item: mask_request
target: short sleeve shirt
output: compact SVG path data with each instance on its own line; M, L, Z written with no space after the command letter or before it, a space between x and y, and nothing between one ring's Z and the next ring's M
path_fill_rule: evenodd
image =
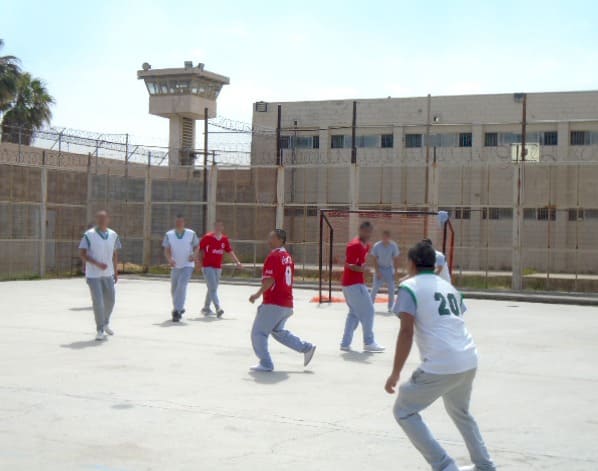
M394 258L400 255L400 251L398 246L395 241L391 241L386 245L381 241L379 241L374 244L371 253L374 257L375 256L378 262L378 266L385 268L392 267L394 266Z
M290 254L283 248L279 248L273 250L265 260L263 268L263 279L270 278L274 278L274 283L271 288L264 292L263 297L263 303L289 308L293 308L293 296L292 289L294 273L294 263Z
M346 250L346 254L344 270L342 278L342 286L349 286L357 284L365 284L365 276L363 272L358 272L350 269L349 265L365 266L367 256L370 249L369 244L363 243L360 239L356 237L348 243Z
M166 233L162 243L163 248L170 248L172 256L175 262L175 268L194 267L195 263L192 257L194 249L198 246L199 240L196 233L190 229L186 229L181 233L177 232L175 228Z
M90 263L85 263L85 272L86 278L94 278L109 277L114 275L114 267L113 260L114 252L122 248L120 240L116 232L108 228L104 233L98 228L94 227L85 232L79 244L79 249L85 249L90 257L99 263L103 263L107 266L104 270Z
M203 254L203 266L220 269L222 266L222 262L224 253L230 253L232 249L230 242L227 236L223 234L218 238L212 231L203 236L200 242L200 249Z

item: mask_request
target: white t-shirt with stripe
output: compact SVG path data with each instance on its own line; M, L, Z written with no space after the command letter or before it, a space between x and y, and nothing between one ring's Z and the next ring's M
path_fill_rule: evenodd
M175 228L167 232L163 240L162 246L170 248L172 256L175 262L175 268L194 267L195 263L191 258L193 251L199 244L199 240L197 235L193 230L185 228L183 233L178 233Z
M114 275L113 255L115 250L121 249L121 242L116 232L108 228L106 232L102 232L97 227L93 227L85 232L79 244L79 249L86 249L89 256L97 262L106 264L107 268L103 270L96 266L90 263L86 263L85 270L86 278L92 278L109 277Z

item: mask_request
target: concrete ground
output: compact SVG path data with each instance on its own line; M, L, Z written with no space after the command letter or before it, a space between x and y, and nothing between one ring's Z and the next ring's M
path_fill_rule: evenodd
M385 354L340 353L337 348L346 310L341 303L321 308L308 302L314 291L296 290L296 314L289 323L289 328L319 346L312 364L304 370L301 356L273 342L271 348L277 369L273 374L250 374L246 368L256 362L248 339L255 308L246 301L254 287L229 285L220 287L226 314L222 320L198 316L205 287L195 281L190 287L187 320L176 326L169 321L169 288L166 280L121 279L113 322L116 335L104 344L93 341L94 326L87 287L82 279L0 283L0 354L0 470L97 470L101 471L194 470L423 470L429 469L404 436L390 415L394 399L382 390L390 369L398 320L386 314L377 315L376 330L379 342L391 347ZM471 300L466 318L480 350L481 363L473 398L473 409L495 460L501 470L558 470L577 471L598 469L598 341L598 312L595 307ZM460 464L468 464L466 450L440 403L424 413L437 436ZM418 364L415 351L408 364L408 372Z

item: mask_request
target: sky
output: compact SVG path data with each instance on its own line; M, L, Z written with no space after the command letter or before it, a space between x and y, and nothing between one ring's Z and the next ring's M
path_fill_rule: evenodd
M419 1L268 1L184 0L156 2L141 1L0 0L0 37L6 42L2 53L19 56L24 69L43 79L56 101L51 125L107 133L129 133L145 144L167 141L168 120L149 115L147 91L135 73L146 60L155 68L182 66L185 59L205 63L205 69L231 77L231 84L223 89L218 100L218 115L250 123L253 101L278 101L409 96L526 91L525 92L598 89L598 3L594 1L471 1L467 0Z

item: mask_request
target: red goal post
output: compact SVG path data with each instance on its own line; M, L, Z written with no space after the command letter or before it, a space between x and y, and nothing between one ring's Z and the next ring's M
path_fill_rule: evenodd
M409 210L360 210L338 209L320 209L319 270L319 302L331 302L333 285L340 285L340 277L344 266L345 248L347 243L356 236L359 225L365 221L370 221L374 227L371 243L379 241L384 230L390 231L392 239L396 241L400 248L400 259L401 267L405 266L407 253L409 248L424 238L428 238L432 240L436 249L446 254L449 269L452 273L454 250L454 230L447 212L441 211Z

